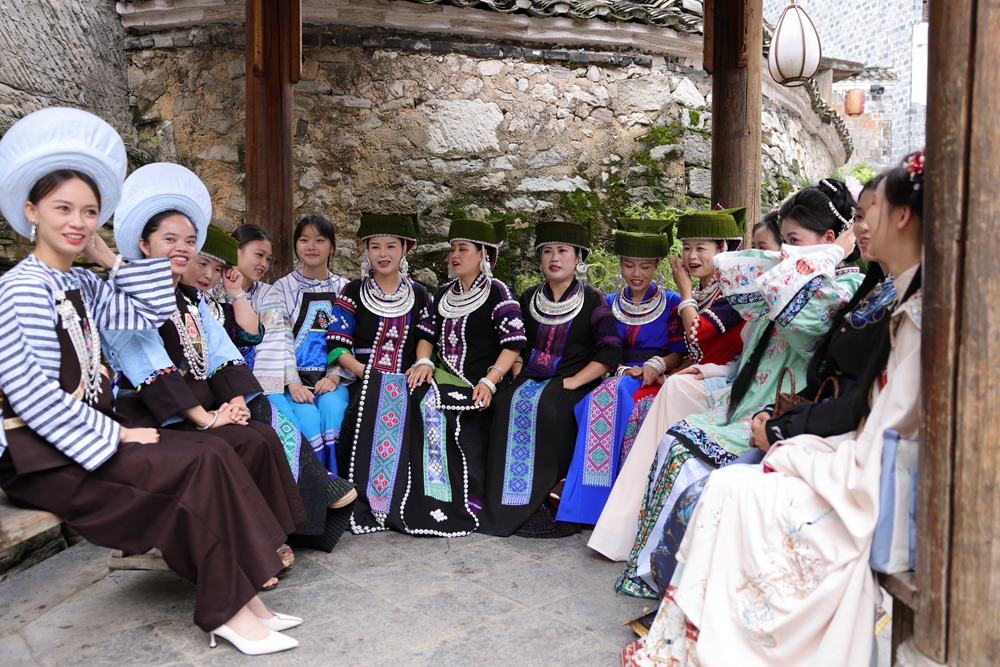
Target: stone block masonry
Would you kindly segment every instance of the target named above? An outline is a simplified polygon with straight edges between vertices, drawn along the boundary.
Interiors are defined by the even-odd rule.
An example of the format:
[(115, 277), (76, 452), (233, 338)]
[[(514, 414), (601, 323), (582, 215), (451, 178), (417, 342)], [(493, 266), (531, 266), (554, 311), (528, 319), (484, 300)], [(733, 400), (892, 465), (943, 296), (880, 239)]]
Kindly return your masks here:
[[(590, 224), (598, 244), (606, 243), (616, 219), (632, 206), (708, 207), (710, 203), (711, 79), (669, 55), (542, 48), (434, 39), (352, 29), (306, 27), (302, 80), (295, 86), (295, 217), (314, 212), (330, 216), (340, 233), (335, 269), (354, 274), (361, 249), (353, 238), (362, 211), (413, 211), (421, 214), (424, 249), (412, 263), (430, 283), (444, 277), (442, 244), (451, 215), (457, 214), (506, 218), (512, 241), (497, 270), (506, 280), (533, 268), (531, 229), (536, 221), (555, 216)], [(244, 218), (244, 36), (238, 27), (216, 26), (128, 36), (125, 43), (133, 120), (153, 158), (175, 160), (194, 169), (211, 188), (217, 222), (232, 229)], [(769, 102), (765, 140), (765, 205), (772, 205), (797, 182), (827, 175), (838, 166), (824, 141), (808, 133), (799, 115)]]

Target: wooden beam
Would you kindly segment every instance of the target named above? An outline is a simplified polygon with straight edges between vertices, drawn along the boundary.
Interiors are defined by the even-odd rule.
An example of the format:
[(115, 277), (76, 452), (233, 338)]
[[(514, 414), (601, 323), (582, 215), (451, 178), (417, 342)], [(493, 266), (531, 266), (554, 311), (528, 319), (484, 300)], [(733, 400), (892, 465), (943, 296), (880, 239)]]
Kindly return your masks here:
[(761, 116), (762, 110), (761, 81), (763, 62), (761, 51), (763, 36), (762, 0), (714, 0), (712, 38), (714, 46), (713, 61), (712, 203), (729, 207), (746, 206), (748, 227), (759, 219), (761, 182)]
[[(1000, 204), (995, 193), (1000, 174), (1000, 113), (1000, 91), (995, 82), (1000, 65), (1000, 42), (995, 37), (1000, 28), (1000, 5), (994, 1), (959, 2), (936, 0), (931, 19), (942, 18), (947, 11), (954, 22), (957, 49), (968, 43), (967, 67), (959, 60), (947, 74), (938, 70), (929, 88), (936, 102), (941, 95), (935, 87), (947, 85), (947, 77), (959, 77), (966, 81), (962, 99), (969, 100), (966, 113), (945, 118), (935, 115), (938, 123), (958, 125), (963, 131), (953, 137), (952, 151), (964, 144), (964, 162), (953, 184), (966, 191), (962, 208), (964, 239), (961, 230), (951, 230), (961, 251), (956, 264), (939, 266), (942, 272), (962, 270), (950, 305), (958, 310), (957, 345), (958, 372), (956, 386), (951, 556), (949, 569), (947, 662), (955, 667), (1000, 664), (1000, 524), (1000, 384), (996, 381), (1000, 344), (1000, 278), (996, 250), (996, 221), (1000, 215)], [(952, 44), (931, 44), (931, 49), (952, 49)], [(929, 116), (928, 127), (942, 133)], [(957, 165), (934, 165), (935, 170)], [(942, 153), (937, 145), (933, 158)]]
[(703, 69), (709, 74), (714, 73), (714, 10), (715, 0), (705, 0), (703, 7)]
[(953, 465), (956, 430), (956, 380), (958, 372), (959, 314), (963, 290), (963, 227), (967, 213), (966, 190), (971, 82), (970, 77), (974, 0), (936, 0), (930, 4), (927, 133), (924, 217), (925, 258), (923, 272), (924, 308), (928, 317), (923, 318), (922, 367), (923, 406), (917, 511), (919, 536), (916, 559), (916, 585), (921, 595), (921, 607), (914, 620), (914, 646), (936, 662), (947, 661), (948, 591), (951, 553)]
[(301, 52), (301, 39), (293, 49), (293, 3), (286, 0), (253, 0), (246, 5), (247, 43), (246, 47), (247, 69), (246, 88), (246, 185), (247, 207), (246, 222), (260, 225), (269, 232), (273, 241), (273, 260), (269, 277), (272, 281), (290, 272), (292, 267), (292, 230), (293, 167), (292, 156), (294, 119), (293, 115), (292, 68), (293, 52)]

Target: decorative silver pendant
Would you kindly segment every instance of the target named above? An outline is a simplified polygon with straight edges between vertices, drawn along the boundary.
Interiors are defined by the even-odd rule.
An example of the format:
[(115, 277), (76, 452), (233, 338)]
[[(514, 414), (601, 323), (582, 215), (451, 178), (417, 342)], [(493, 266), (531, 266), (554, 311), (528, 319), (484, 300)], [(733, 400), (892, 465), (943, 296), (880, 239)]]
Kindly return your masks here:
[(179, 336), (185, 358), (188, 362), (190, 372), (195, 379), (204, 381), (207, 377), (208, 365), (208, 352), (204, 334), (204, 330), (199, 310), (194, 304), (187, 302), (187, 313), (192, 319), (194, 331), (189, 331), (185, 319), (181, 314), (180, 309), (175, 310), (171, 317)]
[(611, 307), (616, 320), (626, 325), (639, 326), (655, 321), (665, 311), (666, 301), (662, 292), (658, 288), (655, 295), (648, 300), (637, 304), (628, 301), (627, 296), (628, 287), (626, 286), (619, 292), (612, 301)]
[(481, 274), (473, 283), (468, 292), (462, 291), (461, 281), (456, 280), (453, 286), (445, 292), (439, 305), (441, 313), (446, 319), (456, 319), (467, 316), (485, 304), (489, 297), (491, 285), (489, 278)]
[(81, 322), (81, 317), (72, 302), (68, 300), (64, 290), (57, 290), (55, 294), (56, 310), (60, 317), (63, 328), (69, 336), (77, 356), (81, 372), (81, 382), (84, 392), (84, 401), (92, 406), (102, 391), (101, 382), (101, 364), (99, 332), (94, 324), (88, 305), (84, 302), (85, 319), (87, 331), (85, 332)]
[(362, 282), (360, 293), (362, 304), (369, 311), (381, 317), (392, 318), (400, 317), (410, 312), (415, 302), (415, 293), (408, 279), (404, 277), (401, 281), (401, 286), (394, 294), (388, 294), (384, 292), (373, 277), (370, 276)]

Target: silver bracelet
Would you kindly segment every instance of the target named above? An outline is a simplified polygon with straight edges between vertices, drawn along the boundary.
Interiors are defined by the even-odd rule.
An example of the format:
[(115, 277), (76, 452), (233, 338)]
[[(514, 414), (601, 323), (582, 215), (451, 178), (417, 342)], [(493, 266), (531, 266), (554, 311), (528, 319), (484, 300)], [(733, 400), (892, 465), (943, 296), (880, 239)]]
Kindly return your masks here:
[(242, 291), (233, 297), (228, 299), (228, 302), (231, 304), (242, 298), (248, 298), (248, 295), (246, 291)]
[(421, 366), (427, 366), (433, 369), (434, 365), (433, 361), (429, 358), (424, 357), (417, 360), (413, 365), (414, 368)]
[(616, 374), (616, 376), (623, 376), (627, 371), (629, 367), (627, 366), (621, 366), (617, 369)]
[(205, 426), (198, 426), (196, 427), (198, 431), (205, 431), (210, 429), (217, 423), (218, 419), (218, 410), (212, 410), (213, 418), (210, 423)]
[(678, 305), (678, 315), (687, 307), (694, 307), (697, 311), (698, 307), (697, 300), (690, 298), (681, 301)]
[(496, 394), (497, 388), (495, 384), (487, 378), (484, 377), (480, 379), (479, 383), (486, 385), (490, 391), (492, 396)]
[(651, 367), (654, 370), (661, 374), (665, 373), (666, 369), (666, 364), (662, 357), (654, 356), (649, 359), (645, 361), (643, 365)]
[(109, 271), (108, 276), (108, 281), (113, 282), (117, 273), (121, 266), (123, 261), (123, 256), (120, 254), (118, 254), (112, 266)]
[(487, 370), (487, 374), (491, 369), (496, 369), (500, 375), (500, 381), (502, 382), (503, 379), (505, 375), (505, 372), (497, 365), (490, 365)]

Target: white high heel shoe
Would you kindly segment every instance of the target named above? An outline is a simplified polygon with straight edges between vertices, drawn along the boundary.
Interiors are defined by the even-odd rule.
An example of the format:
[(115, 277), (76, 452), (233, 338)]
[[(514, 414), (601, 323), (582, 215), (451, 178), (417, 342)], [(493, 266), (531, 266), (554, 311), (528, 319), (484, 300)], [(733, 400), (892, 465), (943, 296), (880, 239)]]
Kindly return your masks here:
[(272, 618), (266, 619), (257, 619), (267, 630), (274, 632), (279, 632), (299, 626), (303, 623), (303, 619), (291, 615), (287, 615), (272, 611)]
[(260, 640), (250, 640), (243, 637), (224, 624), (210, 633), (210, 648), (215, 648), (217, 644), (215, 636), (219, 635), (234, 645), (238, 650), (247, 655), (260, 655), (276, 653), (298, 647), (298, 641), (294, 638), (283, 635), (277, 632), (271, 631), (268, 637)]

